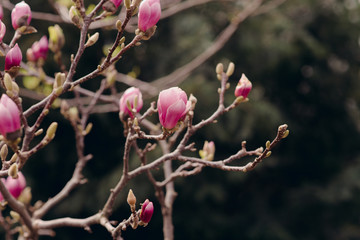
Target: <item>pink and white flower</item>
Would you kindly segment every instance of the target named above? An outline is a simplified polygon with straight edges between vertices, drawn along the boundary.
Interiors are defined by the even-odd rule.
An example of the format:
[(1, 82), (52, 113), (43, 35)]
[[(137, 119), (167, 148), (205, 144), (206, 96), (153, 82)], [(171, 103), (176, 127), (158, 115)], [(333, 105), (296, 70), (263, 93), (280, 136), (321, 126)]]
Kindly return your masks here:
[(156, 25), (159, 20), (161, 15), (161, 11), (160, 0), (145, 0), (143, 1), (142, 1), (139, 7), (138, 22), (138, 27), (141, 31), (145, 32), (150, 28)]
[(31, 10), (29, 5), (23, 1), (17, 4), (16, 4), (11, 13), (12, 25), (15, 30), (23, 26), (27, 26), (30, 24), (32, 17), (32, 15)]
[(13, 101), (13, 100), (9, 98), (6, 94), (1, 95), (0, 104), (0, 133), (5, 137), (6, 137), (7, 133), (11, 133), (16, 131), (20, 129), (21, 125), (20, 118), (20, 112), (17, 106)]
[(159, 117), (160, 122), (163, 127), (167, 129), (173, 129), (177, 125), (178, 121), (185, 119), (186, 114), (190, 108), (191, 104), (187, 99), (187, 95), (183, 90), (178, 87), (173, 87), (168, 89), (161, 91), (158, 98), (157, 105)]

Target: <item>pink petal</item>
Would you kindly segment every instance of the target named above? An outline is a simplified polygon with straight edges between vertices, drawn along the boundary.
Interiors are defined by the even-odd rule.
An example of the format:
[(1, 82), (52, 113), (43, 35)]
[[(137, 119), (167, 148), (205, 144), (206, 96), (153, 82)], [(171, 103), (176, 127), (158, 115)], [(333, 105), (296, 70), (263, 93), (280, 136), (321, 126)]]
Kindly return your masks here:
[(163, 125), (165, 128), (170, 129), (174, 128), (179, 120), (183, 115), (184, 111), (186, 108), (186, 107), (183, 101), (177, 101), (177, 102), (170, 106), (167, 110), (167, 111), (164, 124)]

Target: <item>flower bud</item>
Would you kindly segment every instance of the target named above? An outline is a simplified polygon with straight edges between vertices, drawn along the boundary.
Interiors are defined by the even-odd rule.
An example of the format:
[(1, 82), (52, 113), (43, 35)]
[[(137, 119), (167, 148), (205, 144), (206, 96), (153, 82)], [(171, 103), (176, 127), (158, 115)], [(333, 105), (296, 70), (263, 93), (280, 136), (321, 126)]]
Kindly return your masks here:
[(97, 42), (99, 37), (99, 33), (97, 31), (96, 33), (89, 37), (88, 41), (86, 42), (85, 47), (89, 47), (93, 45)]
[(0, 41), (1, 43), (5, 35), (6, 31), (6, 27), (4, 23), (0, 20)]
[(142, 206), (140, 216), (140, 220), (145, 223), (149, 223), (153, 214), (154, 210), (153, 203), (146, 199)]
[(7, 71), (11, 69), (13, 67), (19, 67), (22, 60), (22, 54), (20, 49), (18, 45), (19, 44), (15, 44), (15, 46), (9, 50), (7, 54), (6, 53), (5, 62), (5, 70)]
[(136, 198), (135, 195), (134, 195), (132, 190), (130, 189), (127, 197), (127, 201), (129, 205), (131, 208), (132, 213), (134, 211), (135, 211)]
[(51, 123), (51, 124), (47, 130), (46, 135), (46, 137), (50, 140), (52, 140), (55, 136), (56, 131), (58, 126), (58, 123), (56, 122), (55, 122)]
[[(1, 97), (0, 102), (0, 133), (6, 138), (8, 138), (8, 133), (13, 133), (19, 130), (21, 126), (20, 119), (20, 112), (16, 104), (7, 95), (3, 94)], [(11, 140), (15, 140), (13, 139), (8, 139)]]
[[(46, 36), (44, 36), (38, 41), (34, 42), (31, 48), (32, 51), (31, 52), (33, 56), (29, 56), (32, 57), (33, 57), (34, 61), (41, 59), (45, 60), (46, 59), (49, 47), (48, 47), (49, 45), (48, 40)], [(28, 50), (27, 53), (27, 57), (29, 61), (31, 61), (29, 58), (28, 54)]]
[(115, 12), (122, 2), (122, 0), (110, 0), (106, 2), (103, 5), (103, 10), (108, 12), (113, 13)]
[(245, 100), (246, 99), (248, 95), (252, 88), (252, 84), (244, 74), (242, 74), (242, 76), (239, 81), (236, 87), (235, 92), (235, 96), (238, 97), (242, 96)]
[(178, 121), (183, 120), (191, 106), (191, 101), (188, 102), (186, 93), (178, 87), (173, 87), (168, 89), (161, 91), (158, 98), (157, 105), (159, 117), (160, 122), (163, 127), (167, 129), (173, 129), (177, 125)]
[(18, 198), (26, 186), (26, 181), (24, 175), (20, 172), (17, 173), (18, 177), (15, 179), (10, 176), (7, 179), (5, 185), (8, 190), (10, 193), (14, 198)]
[(8, 170), (8, 175), (11, 177), (16, 179), (17, 177), (18, 179), (18, 166), (15, 162), (14, 164), (12, 164)]
[(28, 4), (27, 4), (23, 1), (19, 3), (15, 5), (15, 6), (11, 13), (12, 25), (15, 30), (23, 26), (29, 26), (32, 16), (31, 10)]
[(132, 110), (134, 110), (138, 113), (140, 111), (143, 105), (143, 101), (141, 91), (137, 88), (132, 87), (128, 89), (127, 89), (124, 93), (120, 99), (119, 104), (120, 112), (123, 112), (124, 116), (128, 115), (132, 118), (134, 118)]
[(65, 43), (65, 38), (62, 30), (60, 26), (56, 24), (57, 25), (51, 26), (48, 28), (49, 34), (49, 49), (54, 52), (56, 52), (60, 50), (63, 46)]
[(138, 20), (138, 27), (141, 31), (145, 32), (149, 29), (156, 25), (156, 24), (159, 20), (161, 15), (161, 11), (160, 0), (145, 0), (140, 3), (139, 9)]
[(3, 8), (1, 4), (0, 6), (0, 20), (4, 19), (3, 18)]
[(214, 158), (215, 149), (215, 145), (213, 141), (207, 142), (209, 141), (205, 141), (204, 145), (202, 150), (199, 151), (199, 154), (201, 158), (205, 160), (212, 161)]

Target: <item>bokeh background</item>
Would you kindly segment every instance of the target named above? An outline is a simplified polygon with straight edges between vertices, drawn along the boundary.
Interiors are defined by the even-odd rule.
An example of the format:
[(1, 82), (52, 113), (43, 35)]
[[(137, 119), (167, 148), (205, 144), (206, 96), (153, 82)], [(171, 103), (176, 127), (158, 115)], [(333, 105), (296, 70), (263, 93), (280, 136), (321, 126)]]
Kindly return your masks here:
[[(204, 128), (193, 140), (200, 149), (204, 140), (213, 140), (216, 144), (215, 159), (221, 159), (234, 153), (241, 147), (241, 141), (246, 139), (249, 149), (254, 149), (274, 138), (279, 125), (285, 123), (289, 124), (290, 136), (276, 147), (272, 155), (252, 171), (247, 173), (233, 173), (207, 168), (199, 175), (174, 181), (178, 195), (174, 205), (175, 239), (190, 239), (315, 240), (360, 239), (360, 85), (359, 81), (360, 43), (360, 3), (356, 0), (287, 0), (278, 7), (264, 14), (248, 18), (240, 27), (224, 48), (194, 71), (180, 86), (198, 98), (195, 115), (195, 122), (207, 117), (216, 108), (218, 83), (215, 73), (216, 63), (223, 62), (226, 66), (230, 60), (236, 64), (236, 70), (230, 81), (231, 87), (226, 96), (226, 102), (231, 103), (234, 97), (233, 90), (243, 72), (253, 82), (253, 89), (249, 96), (250, 100), (219, 119), (218, 123)], [(242, 0), (235, 3), (227, 1), (215, 1), (179, 13), (159, 22), (157, 32), (151, 40), (131, 51), (115, 65), (118, 71), (123, 73), (136, 72), (138, 78), (149, 82), (170, 73), (204, 51), (227, 24), (230, 17), (241, 8)], [(118, 118), (118, 112), (103, 114), (95, 114), (89, 119), (95, 126), (86, 139), (86, 152), (95, 155), (83, 172), (89, 182), (72, 192), (69, 198), (46, 215), (47, 219), (66, 216), (85, 217), (98, 211), (104, 204), (111, 188), (121, 176), (121, 160), (124, 143), (123, 128)], [(49, 115), (44, 125), (54, 121), (60, 122), (56, 140), (32, 158), (23, 170), (33, 191), (34, 202), (39, 199), (45, 201), (59, 191), (71, 176), (76, 160), (73, 132), (70, 125), (56, 109)], [(140, 202), (148, 198), (155, 202), (155, 213), (148, 227), (135, 230), (128, 229), (124, 234), (125, 239), (162, 239), (161, 213), (151, 185), (145, 177), (139, 177), (129, 184)], [(56, 230), (56, 239), (111, 239), (108, 233), (101, 227), (94, 226), (92, 235), (81, 229), (62, 228)], [(93, 47), (86, 52), (77, 72), (78, 77), (96, 67), (103, 54), (100, 47)], [(70, 54), (76, 51), (78, 34), (75, 27), (67, 24), (61, 24), (66, 34), (66, 44), (64, 50), (64, 62), (68, 61)], [(23, 50), (41, 37), (53, 23), (33, 20), (33, 24), (40, 32), (19, 40)], [(119, 198), (112, 219), (121, 220), (129, 216), (129, 208), (125, 201), (127, 190)], [(98, 45), (110, 43), (116, 34), (112, 30), (100, 29), (100, 37)], [(51, 6), (36, 0), (29, 2), (33, 10), (52, 12)], [(56, 64), (46, 63), (46, 72), (51, 75), (58, 70)], [(97, 88), (100, 80), (95, 80), (86, 87)], [(28, 106), (35, 101), (24, 98), (24, 105)], [(146, 99), (145, 107), (157, 98)], [(139, 160), (135, 157), (131, 160), (135, 167)], [(243, 159), (236, 164), (243, 164), (252, 159)], [(125, 91), (126, 85), (119, 84), (118, 88)], [(11, 13), (5, 9), (5, 16), (9, 17)], [(154, 172), (158, 178), (162, 177), (161, 173)], [(153, 159), (160, 152), (154, 152)]]

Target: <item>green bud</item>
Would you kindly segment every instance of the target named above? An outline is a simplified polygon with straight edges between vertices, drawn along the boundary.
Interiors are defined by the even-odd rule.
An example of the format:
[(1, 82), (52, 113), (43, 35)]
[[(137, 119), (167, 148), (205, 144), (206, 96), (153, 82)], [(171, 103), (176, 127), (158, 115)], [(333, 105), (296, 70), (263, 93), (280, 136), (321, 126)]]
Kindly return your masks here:
[(269, 139), (266, 143), (266, 149), (270, 149), (270, 142)]
[(46, 138), (50, 140), (54, 138), (55, 136), (56, 131), (58, 126), (58, 123), (56, 122), (55, 122), (51, 123), (51, 124), (47, 130), (46, 134)]
[(286, 138), (289, 134), (289, 130), (286, 130), (282, 136), (282, 138)]
[(270, 151), (267, 152), (265, 157), (267, 158), (271, 156), (272, 152)]

